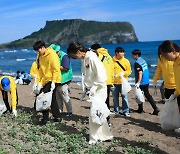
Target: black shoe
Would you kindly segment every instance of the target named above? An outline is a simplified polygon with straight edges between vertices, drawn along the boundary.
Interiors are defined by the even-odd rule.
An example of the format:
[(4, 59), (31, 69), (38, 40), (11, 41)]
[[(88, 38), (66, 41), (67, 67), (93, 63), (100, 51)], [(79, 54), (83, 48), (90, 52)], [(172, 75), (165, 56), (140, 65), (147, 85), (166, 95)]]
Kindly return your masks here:
[(154, 110), (152, 114), (153, 115), (158, 115), (158, 114), (160, 111), (158, 108)]
[(144, 113), (144, 111), (139, 109), (137, 110), (134, 111), (141, 114), (142, 113)]
[(72, 113), (68, 113), (67, 112), (66, 117), (72, 117)]
[(62, 120), (62, 119), (54, 117), (53, 120), (55, 122), (61, 122)]
[(42, 125), (46, 125), (48, 121), (47, 119), (42, 119), (40, 122), (41, 127)]

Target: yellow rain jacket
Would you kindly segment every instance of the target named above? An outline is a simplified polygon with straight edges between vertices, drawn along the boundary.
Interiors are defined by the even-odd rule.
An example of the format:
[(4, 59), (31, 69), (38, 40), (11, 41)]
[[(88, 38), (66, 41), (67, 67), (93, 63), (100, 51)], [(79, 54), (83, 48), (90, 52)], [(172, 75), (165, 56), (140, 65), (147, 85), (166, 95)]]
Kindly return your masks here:
[[(105, 68), (107, 77), (106, 84), (108, 85), (112, 85), (114, 81), (114, 76), (113, 78), (114, 70), (114, 64), (112, 58), (109, 54), (107, 49), (103, 48), (99, 48), (97, 51), (97, 52), (99, 55), (99, 59), (102, 61)], [(104, 59), (103, 57), (104, 55)], [(103, 58), (103, 62), (102, 60)]]
[(180, 69), (180, 55), (174, 62), (174, 70), (175, 80), (176, 86), (175, 95), (178, 95), (179, 97), (180, 93), (180, 79), (179, 75)]
[[(122, 72), (124, 73), (124, 77), (128, 80), (128, 76), (132, 73), (131, 66), (129, 60), (125, 58), (124, 57), (118, 60), (116, 57), (116, 56), (113, 57), (114, 67), (114, 84), (122, 84), (122, 79), (121, 81), (120, 73)], [(125, 71), (120, 67), (116, 61), (117, 61), (124, 67)]]
[(158, 79), (159, 81), (160, 77), (162, 77), (164, 81), (164, 84), (165, 88), (170, 89), (175, 89), (176, 87), (174, 73), (173, 66), (174, 62), (173, 61), (169, 61), (163, 57), (160, 58), (162, 59), (158, 59), (158, 62), (156, 71), (154, 76), (153, 81), (154, 82), (156, 83)]
[(30, 71), (30, 74), (33, 78), (35, 75), (39, 75), (38, 74), (37, 62), (35, 60), (32, 64)]
[[(2, 79), (2, 78), (7, 77), (10, 81), (10, 89), (6, 91), (9, 92), (11, 95), (11, 102), (12, 106), (11, 104), (12, 109), (16, 109), (17, 100), (16, 89), (17, 91), (16, 86), (15, 79), (13, 77), (9, 76), (2, 76), (0, 79), (0, 84)], [(1, 83), (0, 86), (1, 92), (3, 89)]]
[(44, 55), (40, 56), (39, 57), (39, 72), (38, 77), (39, 75), (37, 82), (42, 84), (43, 86), (49, 82), (50, 81), (57, 83), (60, 83), (61, 82), (61, 78), (60, 65), (59, 58), (58, 56), (51, 47), (47, 47), (49, 48), (46, 48), (46, 51)]

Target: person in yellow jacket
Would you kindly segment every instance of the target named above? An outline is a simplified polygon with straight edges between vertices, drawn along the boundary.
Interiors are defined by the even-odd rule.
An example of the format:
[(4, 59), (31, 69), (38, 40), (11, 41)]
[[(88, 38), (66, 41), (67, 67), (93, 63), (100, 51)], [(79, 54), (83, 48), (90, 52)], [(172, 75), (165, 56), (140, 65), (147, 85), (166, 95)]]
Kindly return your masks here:
[[(115, 50), (115, 56), (113, 57), (114, 67), (114, 84), (115, 88), (113, 92), (113, 94), (114, 110), (115, 114), (118, 114), (119, 112), (119, 93), (121, 93), (122, 88), (122, 84), (121, 75), (123, 75), (128, 81), (128, 76), (132, 73), (131, 66), (129, 60), (124, 57), (124, 54), (125, 50), (121, 47), (117, 47)], [(122, 95), (122, 111), (124, 115), (128, 117), (130, 116), (129, 111), (128, 94), (128, 92), (126, 95)]]
[(174, 75), (173, 66), (174, 62), (172, 61), (170, 61), (166, 59), (160, 55), (159, 56), (158, 62), (155, 74), (153, 80), (155, 88), (157, 84), (157, 81), (162, 77), (164, 81), (164, 87), (165, 87), (164, 91), (164, 95), (167, 100), (171, 95), (172, 94), (173, 94), (176, 88), (175, 80)]
[[(40, 93), (43, 92), (45, 93), (51, 91), (49, 90), (53, 90), (52, 100), (51, 107), (52, 114), (55, 122), (59, 121), (60, 115), (59, 109), (58, 106), (56, 99), (56, 87), (60, 85), (61, 79), (60, 64), (59, 59), (57, 55), (51, 47), (46, 48), (45, 43), (42, 41), (38, 41), (33, 45), (33, 49), (38, 52), (37, 64), (38, 72), (38, 77), (37, 79), (38, 87), (42, 87), (40, 91)], [(42, 112), (43, 114), (42, 124), (46, 124), (49, 118), (49, 110), (47, 110)]]
[[(171, 101), (175, 99), (177, 99), (177, 101), (179, 108), (179, 112), (180, 110), (180, 79), (179, 75), (180, 67), (180, 46), (178, 46), (175, 42), (168, 40), (165, 41), (159, 46), (160, 54), (165, 58), (170, 61), (174, 61), (173, 70), (174, 68), (174, 73), (176, 88), (174, 94), (173, 94), (169, 97), (169, 101)], [(176, 132), (180, 133), (180, 128), (176, 129), (175, 128), (175, 132)]]
[(30, 74), (33, 78), (37, 78), (38, 74), (37, 61), (34, 61), (31, 66), (30, 73)]
[[(18, 103), (18, 97), (16, 85), (15, 80), (13, 77), (9, 76), (2, 76), (0, 79), (0, 89), (2, 93), (3, 100), (6, 106), (7, 110), (8, 111), (12, 112), (14, 116), (17, 116), (17, 112), (16, 107)], [(11, 108), (9, 103), (8, 101), (8, 93), (12, 94), (11, 95)]]
[[(105, 103), (106, 103), (109, 110), (110, 110), (110, 101), (109, 103), (110, 97), (110, 92), (113, 85), (114, 76), (113, 78), (114, 70), (114, 64), (112, 58), (109, 54), (107, 49), (103, 48), (98, 44), (93, 44), (91, 47), (91, 49), (95, 50), (95, 51), (98, 55), (99, 58), (102, 62), (105, 68), (106, 72), (107, 80), (106, 79), (107, 91), (107, 98)], [(109, 126), (110, 124), (110, 117), (108, 117), (107, 119)]]

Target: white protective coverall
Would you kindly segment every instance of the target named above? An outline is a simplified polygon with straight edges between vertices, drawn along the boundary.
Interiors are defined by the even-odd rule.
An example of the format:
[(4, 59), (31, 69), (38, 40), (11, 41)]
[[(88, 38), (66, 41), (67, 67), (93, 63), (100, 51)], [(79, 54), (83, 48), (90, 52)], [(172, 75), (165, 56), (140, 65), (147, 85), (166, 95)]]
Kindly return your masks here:
[[(87, 51), (85, 57), (82, 62), (82, 66), (83, 82), (84, 86), (91, 91), (91, 88), (96, 89), (93, 95), (92, 94), (90, 100), (92, 100), (93, 96), (95, 101), (96, 97), (100, 98), (101, 100), (101, 108), (99, 108), (97, 102), (91, 102), (90, 112), (89, 121), (89, 135), (90, 137), (89, 144), (94, 144), (99, 140), (101, 141), (110, 140), (114, 137), (113, 136), (108, 125), (107, 120), (104, 121), (101, 125), (94, 122), (93, 123), (94, 120), (92, 114), (93, 113), (95, 112), (100, 109), (102, 113), (102, 115), (109, 115), (110, 112), (105, 103), (107, 96), (107, 92), (106, 81), (107, 77), (106, 76), (106, 72), (102, 62), (99, 59), (96, 54), (92, 51)], [(97, 104), (97, 108), (96, 109), (96, 104)], [(106, 117), (102, 118), (105, 119), (106, 119)]]

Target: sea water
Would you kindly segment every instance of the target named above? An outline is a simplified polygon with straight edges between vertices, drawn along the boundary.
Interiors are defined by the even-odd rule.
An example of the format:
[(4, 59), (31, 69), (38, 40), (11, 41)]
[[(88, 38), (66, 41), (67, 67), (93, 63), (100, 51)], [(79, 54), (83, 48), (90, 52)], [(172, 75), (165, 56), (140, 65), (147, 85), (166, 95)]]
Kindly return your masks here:
[[(163, 42), (161, 41), (152, 41), (150, 42), (142, 42), (130, 43), (110, 44), (102, 44), (101, 46), (107, 49), (108, 49), (109, 53), (112, 57), (115, 55), (115, 51), (114, 53), (116, 47), (123, 47), (125, 50), (125, 58), (126, 58), (130, 61), (132, 70), (132, 74), (129, 77), (129, 82), (134, 85), (134, 61), (131, 54), (134, 49), (138, 49), (141, 50), (142, 54), (141, 56), (147, 61), (149, 67), (150, 75), (150, 82), (152, 85), (152, 80), (155, 73), (158, 59), (158, 46)], [(6, 75), (10, 75), (15, 76), (17, 70), (24, 71), (29, 73), (32, 64), (36, 59), (36, 52), (31, 48), (27, 49), (22, 49), (4, 50), (0, 50), (0, 74)], [(81, 60), (71, 59), (72, 66), (73, 70), (73, 81), (77, 81), (75, 82), (81, 81)], [(67, 47), (61, 47), (62, 50), (66, 52)], [(180, 44), (180, 40), (175, 40), (175, 41), (179, 46)], [(87, 48), (91, 46), (86, 46)], [(159, 81), (160, 85), (161, 81)]]

